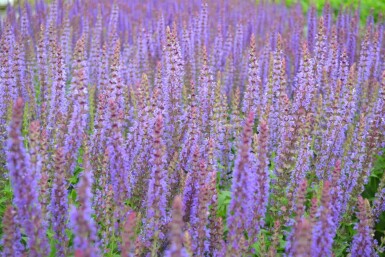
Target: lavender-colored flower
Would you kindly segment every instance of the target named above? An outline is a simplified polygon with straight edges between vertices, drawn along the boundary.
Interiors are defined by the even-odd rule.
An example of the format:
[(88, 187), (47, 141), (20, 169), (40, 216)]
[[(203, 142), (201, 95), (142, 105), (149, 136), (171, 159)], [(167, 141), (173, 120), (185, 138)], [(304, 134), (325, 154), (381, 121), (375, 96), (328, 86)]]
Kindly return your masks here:
[[(306, 225), (302, 222), (309, 222), (307, 219), (303, 218), (305, 211), (306, 192), (308, 184), (306, 180), (304, 180), (300, 183), (300, 187), (296, 196), (295, 213), (295, 219), (290, 220), (287, 224), (293, 224), (292, 229), (288, 237), (288, 241), (286, 245), (285, 251), (288, 256), (295, 256), (294, 253), (299, 250), (298, 242), (299, 244), (302, 239), (299, 239), (301, 232), (296, 230), (301, 229), (301, 226)], [(309, 241), (311, 240), (310, 238), (311, 236), (309, 231), (305, 236), (309, 236)], [(310, 250), (310, 247), (305, 249)], [(305, 224), (308, 225), (310, 224)]]
[(196, 183), (195, 188), (195, 192), (193, 196), (193, 201), (191, 209), (190, 219), (190, 223), (191, 227), (190, 234), (193, 237), (197, 239), (192, 242), (192, 247), (193, 251), (200, 255), (205, 255), (208, 251), (210, 233), (207, 227), (208, 221), (209, 208), (210, 198), (210, 189), (208, 183), (209, 178), (208, 173), (209, 167), (208, 169), (207, 165), (204, 160), (201, 160), (198, 165), (199, 165), (199, 172)]
[(49, 130), (53, 130), (53, 127), (58, 118), (58, 115), (64, 116), (68, 110), (68, 101), (66, 95), (66, 83), (67, 77), (66, 70), (64, 64), (63, 54), (61, 48), (55, 44), (53, 47), (55, 64), (52, 66), (54, 67), (53, 82), (51, 89), (50, 104), (49, 114), (47, 118), (48, 118), (48, 122)]
[(12, 206), (8, 206), (5, 211), (3, 218), (2, 226), (3, 230), (3, 234), (2, 238), (0, 242), (3, 248), (2, 251), (1, 256), (5, 257), (9, 256), (13, 256), (18, 257), (24, 256), (24, 247), (21, 241), (21, 236), (16, 209)]
[[(143, 221), (145, 234), (144, 232), (143, 236), (145, 240), (153, 240), (153, 247), (157, 248), (158, 241), (164, 238), (163, 226), (168, 222), (168, 216), (166, 211), (167, 203), (167, 195), (168, 177), (165, 162), (166, 155), (164, 154), (165, 148), (162, 137), (163, 135), (163, 117), (158, 114), (155, 125), (152, 146), (153, 149), (151, 161), (152, 165), (148, 187), (146, 203), (146, 209), (147, 207), (146, 215)], [(151, 249), (156, 252), (156, 249)]]
[(260, 97), (259, 99), (261, 84), (261, 80), (259, 76), (259, 69), (258, 65), (256, 39), (254, 34), (251, 37), (249, 55), (248, 78), (245, 93), (243, 99), (242, 111), (245, 113), (253, 112), (254, 114), (259, 112)]
[(80, 181), (78, 185), (77, 192), (77, 198), (79, 205), (78, 207), (72, 205), (70, 211), (70, 224), (75, 236), (74, 241), (74, 247), (75, 253), (80, 251), (86, 256), (94, 257), (99, 256), (98, 241), (97, 242), (96, 226), (92, 216), (93, 212), (92, 205), (92, 193), (91, 189), (93, 184), (93, 172), (90, 165), (89, 160), (88, 154), (86, 151), (84, 162), (84, 170), (81, 176)]
[(72, 115), (71, 115), (68, 126), (68, 133), (65, 139), (64, 146), (64, 153), (68, 161), (68, 169), (69, 175), (73, 173), (75, 167), (75, 163), (78, 151), (81, 145), (82, 140), (85, 132), (86, 132), (89, 109), (88, 98), (88, 90), (86, 77), (85, 70), (85, 63), (84, 59), (85, 51), (84, 47), (85, 42), (83, 37), (77, 42), (74, 57), (75, 61), (74, 68), (74, 73), (71, 86), (71, 95), (73, 99), (72, 107), (73, 107)]
[(252, 191), (254, 194), (253, 199), (250, 203), (250, 210), (253, 212), (252, 225), (250, 232), (249, 237), (256, 237), (261, 229), (264, 225), (265, 215), (266, 215), (269, 197), (270, 186), (269, 169), (268, 171), (269, 159), (268, 152), (269, 130), (267, 123), (263, 120), (261, 120), (259, 126), (259, 130), (257, 147), (256, 158), (256, 173), (250, 176), (251, 181), (253, 181), (254, 186), (251, 186)]
[(186, 221), (190, 221), (192, 210), (194, 204), (195, 203), (193, 202), (198, 200), (196, 196), (199, 191), (197, 189), (199, 181), (199, 164), (200, 150), (199, 146), (196, 142), (192, 148), (191, 159), (191, 167), (188, 171), (187, 177), (186, 177), (185, 181), (185, 185), (183, 189), (183, 196), (182, 194), (183, 206), (184, 220)]
[(136, 224), (137, 220), (135, 212), (130, 212), (127, 216), (127, 218), (124, 224), (124, 227), (122, 235), (122, 244), (121, 248), (122, 256), (125, 257), (129, 257), (133, 256), (133, 251), (135, 244), (134, 246), (135, 232)]
[[(53, 1), (38, 0), (21, 6), (8, 7), (4, 19), (0, 19), (0, 187), (11, 182), (13, 201), (4, 218), (4, 237), (6, 255), (19, 255), (19, 244), (12, 248), (9, 242), (22, 242), (24, 256), (49, 256), (50, 244), (57, 255), (96, 256), (120, 253), (125, 256), (223, 256), (257, 255), (276, 256), (282, 247), (281, 238), (286, 241), (286, 256), (332, 256), (340, 242), (339, 225), (354, 223), (356, 203), (367, 183), (377, 155), (381, 155), (385, 140), (385, 100), (384, 21), (369, 14), (366, 24), (360, 22), (361, 10), (340, 9), (334, 22), (330, 3), (325, 3), (322, 15), (318, 15), (316, 6), (311, 6), (305, 16), (299, 2), (291, 7), (269, 1), (221, 1), (125, 0)], [(363, 232), (346, 239), (351, 249), (365, 256), (361, 242), (376, 248), (372, 239), (364, 239), (374, 228), (366, 209), (367, 223), (358, 222), (357, 230)], [(373, 201), (372, 219), (377, 220), (385, 208), (385, 189), (383, 180)], [(73, 239), (68, 237), (68, 228), (74, 232)], [(75, 200), (72, 191), (75, 186), (78, 194)], [(260, 250), (254, 253), (256, 244)]]
[(311, 5), (310, 10), (308, 13), (308, 34), (307, 32), (308, 38), (308, 43), (310, 52), (312, 52), (314, 49), (315, 40), (315, 36), (317, 32), (317, 14), (316, 7)]
[(311, 251), (312, 251), (311, 244), (308, 243), (311, 241), (311, 225), (310, 221), (306, 218), (301, 218), (296, 224), (294, 230), (295, 228), (295, 233), (293, 236), (293, 240), (291, 250), (286, 256), (289, 257), (303, 257), (314, 256)]
[(270, 151), (276, 151), (279, 137), (280, 137), (279, 133), (280, 131), (279, 127), (283, 125), (283, 119), (282, 121), (281, 111), (285, 109), (285, 104), (284, 100), (286, 93), (286, 83), (285, 65), (286, 65), (284, 57), (283, 48), (283, 44), (282, 40), (281, 35), (277, 35), (277, 44), (276, 49), (273, 53), (272, 61), (271, 76), (271, 88), (272, 92), (271, 101), (271, 110), (269, 114), (269, 118), (268, 122), (270, 127), (269, 146)]
[(357, 216), (359, 220), (355, 227), (357, 233), (354, 237), (351, 245), (350, 252), (352, 257), (356, 257), (360, 256), (365, 257), (377, 256), (374, 246), (377, 245), (372, 236), (373, 233), (371, 225), (372, 224), (368, 210), (369, 206), (368, 202), (359, 195), (358, 202), (358, 207)]
[[(318, 30), (315, 39), (315, 43), (314, 52), (315, 58), (316, 80), (318, 85), (321, 86), (321, 82), (323, 74), (323, 70), (325, 66), (326, 62), (326, 50), (327, 38), (325, 28), (325, 22), (323, 17), (320, 17), (320, 18), (318, 22)], [(336, 49), (331, 48), (334, 52)]]
[(170, 238), (171, 244), (170, 249), (166, 251), (165, 256), (170, 257), (183, 257), (188, 256), (186, 251), (183, 246), (183, 217), (182, 204), (182, 200), (180, 196), (176, 196), (173, 202), (173, 209), (172, 216), (171, 229)]
[[(249, 190), (253, 190), (250, 180), (255, 167), (250, 156), (252, 133), (252, 129), (254, 121), (254, 115), (251, 111), (248, 115), (239, 145), (240, 149), (237, 157), (235, 161), (235, 165), (233, 173), (233, 178), (231, 190), (232, 195), (228, 210), (228, 219), (229, 235), (228, 252), (232, 254), (238, 254), (243, 253), (245, 245), (242, 245), (244, 238), (243, 234), (249, 230), (253, 216), (252, 218), (249, 202), (253, 201), (250, 197)], [(262, 168), (264, 164), (261, 163)]]
[(309, 50), (305, 42), (302, 46), (302, 58), (300, 64), (299, 70), (296, 76), (295, 81), (296, 89), (294, 97), (293, 106), (293, 112), (296, 112), (302, 108), (307, 112), (312, 111), (314, 112), (315, 105), (312, 104), (315, 98), (315, 94), (317, 91), (317, 86), (315, 78), (313, 68), (314, 70), (314, 59), (310, 55)]
[(56, 252), (57, 256), (66, 256), (67, 252), (68, 244), (68, 239), (66, 235), (66, 231), (68, 219), (68, 199), (66, 175), (65, 164), (65, 160), (63, 150), (63, 148), (58, 148), (55, 154), (55, 162), (54, 166), (55, 170), (51, 195), (51, 202), (50, 207), (51, 221), (55, 239), (57, 243), (56, 248)]
[(327, 181), (325, 181), (323, 186), (321, 202), (321, 206), (319, 208), (317, 216), (319, 220), (315, 225), (313, 229), (313, 235), (311, 251), (313, 256), (331, 256), (332, 250), (332, 246), (334, 238), (333, 231), (334, 226), (332, 212), (331, 214), (332, 208), (332, 203), (330, 197), (330, 183)]
[(373, 219), (377, 221), (380, 215), (384, 210), (385, 212), (385, 176), (383, 176), (380, 182), (377, 193), (376, 194), (374, 199), (372, 213), (373, 215)]
[(14, 203), (18, 211), (18, 215), (23, 232), (27, 235), (28, 239), (27, 244), (31, 256), (45, 256), (48, 252), (48, 241), (46, 235), (46, 225), (43, 219), (41, 208), (38, 198), (38, 175), (31, 173), (31, 164), (29, 155), (24, 148), (23, 139), (21, 135), (21, 130), (24, 104), (22, 98), (17, 98), (13, 111), (12, 120), (9, 129), (9, 137), (7, 147), (7, 165), (10, 173), (10, 177), (14, 193)]

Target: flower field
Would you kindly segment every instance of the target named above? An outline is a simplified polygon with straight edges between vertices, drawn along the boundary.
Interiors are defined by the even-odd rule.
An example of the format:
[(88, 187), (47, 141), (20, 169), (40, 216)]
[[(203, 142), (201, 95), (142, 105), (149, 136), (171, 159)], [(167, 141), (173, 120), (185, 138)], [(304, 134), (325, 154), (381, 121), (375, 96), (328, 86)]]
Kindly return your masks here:
[(313, 257), (342, 256), (361, 257), (384, 256), (385, 234), (385, 26), (384, 18), (369, 15), (365, 23), (360, 20), (360, 9), (341, 9), (336, 16), (327, 2), (320, 14), (312, 6), (305, 15), (300, 4), (288, 7), (283, 4), (242, 0), (221, 0), (205, 2), (198, 0), (96, 0), (40, 1), (9, 7), (0, 24), (0, 256), (63, 257), (130, 256), (205, 257), (262, 256)]

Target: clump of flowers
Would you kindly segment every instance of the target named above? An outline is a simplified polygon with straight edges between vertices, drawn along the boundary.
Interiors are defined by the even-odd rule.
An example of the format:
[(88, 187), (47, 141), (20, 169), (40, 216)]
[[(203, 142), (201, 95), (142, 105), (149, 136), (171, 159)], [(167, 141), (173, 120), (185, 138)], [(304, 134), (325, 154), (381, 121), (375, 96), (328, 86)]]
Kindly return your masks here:
[(306, 15), (299, 4), (289, 7), (277, 3), (249, 1), (170, 1), (130, 0), (40, 1), (7, 8), (7, 15), (0, 19), (0, 182), (9, 193), (0, 196), (0, 249), (2, 256), (224, 256), (376, 256), (382, 253), (383, 232), (375, 229), (382, 225), (385, 208), (385, 175), (374, 166), (385, 145), (385, 25), (382, 18), (369, 16), (366, 23), (360, 22), (359, 11), (341, 9), (335, 16), (328, 3), (320, 16), (312, 6)]

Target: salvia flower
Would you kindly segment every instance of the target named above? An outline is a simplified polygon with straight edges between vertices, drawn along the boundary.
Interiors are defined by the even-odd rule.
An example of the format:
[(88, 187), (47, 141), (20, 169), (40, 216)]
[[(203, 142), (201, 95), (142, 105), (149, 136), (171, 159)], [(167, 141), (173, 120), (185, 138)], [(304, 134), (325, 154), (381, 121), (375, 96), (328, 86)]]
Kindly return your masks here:
[(133, 256), (133, 251), (135, 244), (134, 244), (136, 224), (137, 220), (135, 212), (130, 212), (127, 216), (127, 218), (124, 224), (124, 229), (122, 235), (122, 247), (121, 245), (122, 256), (127, 257), (129, 257)]
[(17, 218), (17, 213), (16, 209), (12, 206), (8, 206), (5, 211), (2, 224), (3, 230), (3, 235), (1, 241), (0, 241), (3, 248), (2, 251), (2, 256), (4, 257), (11, 256), (20, 257), (24, 255), (24, 247), (21, 241), (21, 235)]
[(306, 218), (301, 218), (295, 226), (295, 232), (293, 236), (293, 242), (291, 247), (291, 251), (285, 256), (292, 257), (304, 257), (313, 256), (311, 250), (312, 252), (311, 246), (312, 245), (308, 243), (311, 241), (311, 226), (310, 221)]
[(21, 131), (24, 104), (22, 99), (18, 98), (15, 103), (13, 111), (12, 120), (9, 129), (9, 136), (7, 148), (7, 162), (10, 173), (10, 177), (14, 190), (14, 204), (18, 211), (20, 222), (24, 233), (28, 236), (27, 247), (29, 248), (31, 256), (43, 256), (47, 254), (48, 250), (48, 242), (46, 236), (46, 225), (43, 218), (36, 188), (38, 188), (37, 176), (32, 173), (30, 158), (24, 147)]
[(96, 243), (97, 239), (95, 223), (92, 216), (93, 212), (91, 202), (92, 204), (92, 193), (91, 189), (93, 184), (93, 173), (91, 169), (89, 161), (87, 156), (85, 155), (84, 165), (84, 170), (81, 177), (77, 190), (77, 195), (79, 206), (71, 206), (70, 215), (70, 224), (74, 232), (74, 247), (75, 253), (80, 251), (86, 256), (93, 257), (99, 256), (98, 246)]
[[(151, 162), (152, 166), (148, 187), (146, 203), (147, 210), (146, 215), (143, 221), (146, 231), (143, 235), (146, 240), (152, 239), (154, 245), (158, 245), (158, 240), (163, 239), (164, 236), (163, 227), (168, 221), (168, 217), (166, 212), (167, 200), (167, 182), (168, 184), (167, 170), (164, 163), (166, 157), (164, 154), (165, 148), (162, 137), (163, 135), (163, 117), (158, 114), (155, 125), (152, 145), (153, 145)], [(152, 246), (156, 248), (158, 246)]]
[(377, 256), (374, 246), (376, 245), (376, 243), (372, 236), (373, 233), (371, 225), (372, 224), (368, 210), (369, 206), (367, 201), (360, 196), (358, 199), (358, 207), (357, 216), (359, 220), (355, 227), (358, 233), (354, 236), (350, 251), (352, 257), (356, 257), (360, 256), (364, 257)]
[[(0, 20), (0, 190), (5, 193), (0, 200), (0, 219), (4, 222), (1, 250), (8, 256), (95, 256), (108, 255), (139, 256), (278, 256), (284, 250), (286, 256), (334, 256), (340, 250), (351, 249), (350, 255), (374, 255), (382, 250), (374, 242), (373, 229), (381, 226), (385, 203), (384, 177), (380, 183), (370, 210), (359, 197), (372, 189), (375, 178), (376, 158), (384, 154), (385, 138), (385, 71), (384, 19), (370, 14), (366, 23), (361, 22), (364, 5), (354, 10), (343, 8), (332, 14), (332, 4), (326, 3), (321, 15), (316, 6), (310, 6), (306, 15), (300, 3), (290, 6), (270, 1), (214, 1), (92, 0), (83, 1), (40, 0), (8, 8)], [(347, 225), (358, 221), (355, 233), (344, 233)]]
[[(250, 224), (252, 217), (250, 216), (251, 212), (249, 205), (250, 197), (249, 190), (253, 190), (249, 182), (255, 167), (251, 160), (250, 155), (252, 135), (252, 131), (254, 120), (254, 114), (250, 112), (247, 118), (239, 146), (240, 146), (240, 151), (235, 162), (235, 166), (233, 176), (233, 182), (231, 190), (232, 196), (228, 211), (229, 241), (228, 252), (235, 254), (241, 253), (244, 249), (245, 245), (240, 245), (242, 242), (243, 234), (250, 229)], [(265, 185), (261, 185), (262, 190)], [(265, 165), (263, 162), (261, 165)]]
[(51, 194), (51, 198), (50, 211), (52, 218), (52, 226), (57, 244), (56, 247), (56, 256), (66, 256), (67, 249), (68, 245), (68, 239), (66, 235), (66, 231), (68, 219), (68, 198), (67, 187), (68, 187), (66, 179), (65, 161), (63, 148), (59, 147), (55, 153), (55, 165), (54, 163), (55, 172)]
[(334, 236), (333, 231), (334, 226), (332, 212), (332, 203), (330, 197), (330, 183), (327, 181), (325, 181), (323, 187), (321, 200), (321, 204), (319, 208), (317, 216), (318, 220), (313, 229), (312, 250), (312, 256), (330, 256), (332, 252), (332, 245)]
[(183, 246), (184, 237), (183, 230), (183, 219), (182, 200), (180, 196), (176, 196), (173, 202), (172, 220), (171, 225), (170, 241), (171, 241), (170, 249), (166, 251), (166, 255), (164, 256), (171, 257), (181, 257), (188, 256), (186, 250)]

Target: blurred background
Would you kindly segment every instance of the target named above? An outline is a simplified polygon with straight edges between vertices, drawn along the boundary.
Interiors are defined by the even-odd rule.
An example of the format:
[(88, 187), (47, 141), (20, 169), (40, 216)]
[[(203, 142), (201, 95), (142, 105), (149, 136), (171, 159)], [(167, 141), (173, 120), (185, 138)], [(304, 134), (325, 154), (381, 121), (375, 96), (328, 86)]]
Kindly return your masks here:
[[(384, 16), (385, 12), (385, 0), (321, 0), (257, 0), (257, 2), (265, 1), (270, 1), (275, 2), (284, 3), (289, 6), (292, 6), (296, 4), (300, 4), (303, 8), (306, 13), (310, 6), (315, 6), (320, 14), (325, 3), (329, 2), (335, 14), (342, 8), (346, 9), (346, 8), (355, 10), (360, 6), (360, 13), (361, 21), (364, 22), (369, 15), (372, 14), (375, 20), (382, 19), (381, 15)], [(4, 14), (7, 4), (9, 3), (13, 5), (23, 4), (26, 1), (33, 3), (38, 0), (0, 0), (0, 13)], [(206, 0), (206, 2), (210, 3), (210, 0)], [(61, 0), (64, 1), (72, 1), (70, 0)], [(240, 1), (248, 1), (246, 0), (237, 0)], [(50, 0), (46, 0), (44, 1), (50, 2)], [(87, 0), (80, 0), (85, 1)], [(127, 0), (125, 1), (131, 1)]]

